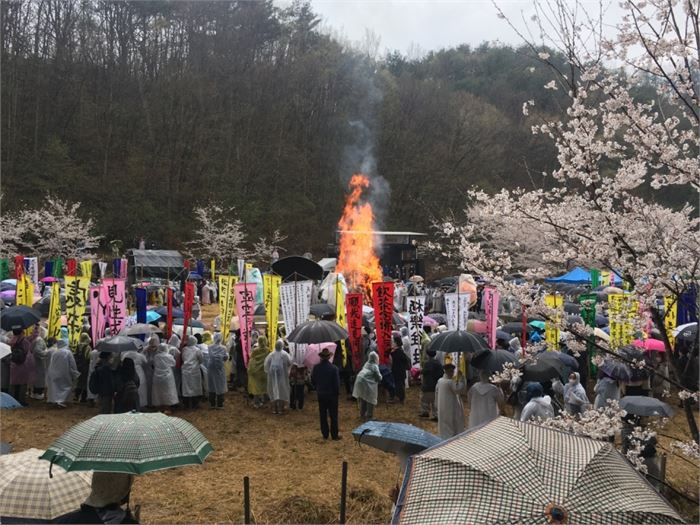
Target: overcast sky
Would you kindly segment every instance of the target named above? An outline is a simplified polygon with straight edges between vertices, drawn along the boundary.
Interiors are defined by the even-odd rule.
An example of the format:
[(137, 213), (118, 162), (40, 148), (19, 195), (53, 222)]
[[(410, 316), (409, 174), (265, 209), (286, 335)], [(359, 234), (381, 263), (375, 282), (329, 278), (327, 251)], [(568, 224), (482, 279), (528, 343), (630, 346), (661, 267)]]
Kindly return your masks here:
[[(497, 41), (509, 44), (519, 44), (520, 40), (504, 20), (498, 18), (496, 9), (490, 0), (311, 0), (312, 7), (322, 18), (326, 27), (352, 42), (363, 41), (367, 28), (380, 38), (379, 53), (383, 54), (387, 50), (399, 50), (405, 54), (417, 45), (423, 52), (467, 43), (475, 46), (485, 41)], [(527, 21), (534, 12), (531, 0), (498, 0), (498, 4), (509, 18), (519, 22), (519, 26), (523, 26), (522, 15)], [(606, 21), (613, 22), (620, 10), (614, 5), (607, 10)], [(594, 10), (598, 4), (597, 0), (584, 0), (585, 4)], [(277, 0), (277, 4), (287, 4), (290, 0)]]

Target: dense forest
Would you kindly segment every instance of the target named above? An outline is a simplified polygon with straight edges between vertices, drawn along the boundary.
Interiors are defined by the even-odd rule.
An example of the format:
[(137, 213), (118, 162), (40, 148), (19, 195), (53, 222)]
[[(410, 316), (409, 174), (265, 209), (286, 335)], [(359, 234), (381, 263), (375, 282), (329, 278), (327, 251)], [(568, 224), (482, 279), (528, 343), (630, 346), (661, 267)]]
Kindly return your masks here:
[(463, 191), (474, 184), (489, 189), (545, 183), (542, 172), (554, 167), (554, 150), (544, 138), (532, 136), (521, 111), (524, 100), (535, 100), (535, 111), (562, 112), (561, 94), (542, 89), (551, 73), (521, 50), (498, 45), (462, 46), (411, 59), (397, 52), (379, 57), (372, 43), (349, 45), (320, 30), (319, 19), (304, 2), (282, 9), (266, 1), (199, 2), (63, 0), (39, 0), (32, 2), (2, 2), (2, 207), (41, 206), (45, 191), (82, 204), (91, 211), (105, 240), (123, 239), (126, 246), (141, 235), (160, 246), (179, 247), (192, 236), (194, 207), (212, 200), (234, 207), (253, 238), (281, 229), (292, 251), (321, 253), (332, 237), (341, 209), (346, 183), (353, 171), (365, 169), (378, 180), (377, 205), (384, 228), (428, 231), (432, 216), (464, 205)]

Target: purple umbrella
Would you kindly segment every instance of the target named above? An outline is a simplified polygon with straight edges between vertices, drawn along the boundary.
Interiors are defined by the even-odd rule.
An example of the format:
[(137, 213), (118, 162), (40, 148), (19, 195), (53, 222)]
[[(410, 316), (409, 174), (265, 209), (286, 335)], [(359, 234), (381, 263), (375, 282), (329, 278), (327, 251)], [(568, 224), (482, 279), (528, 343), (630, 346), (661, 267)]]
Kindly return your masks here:
[(40, 281), (44, 283), (49, 283), (58, 282), (59, 280), (60, 279), (53, 277), (49, 276), (41, 279)]
[(439, 325), (438, 321), (429, 316), (424, 316), (423, 319), (423, 325), (425, 326), (438, 327)]
[(16, 291), (14, 290), (7, 290), (0, 292), (0, 298), (4, 300), (9, 300), (13, 301), (14, 300), (16, 295)]

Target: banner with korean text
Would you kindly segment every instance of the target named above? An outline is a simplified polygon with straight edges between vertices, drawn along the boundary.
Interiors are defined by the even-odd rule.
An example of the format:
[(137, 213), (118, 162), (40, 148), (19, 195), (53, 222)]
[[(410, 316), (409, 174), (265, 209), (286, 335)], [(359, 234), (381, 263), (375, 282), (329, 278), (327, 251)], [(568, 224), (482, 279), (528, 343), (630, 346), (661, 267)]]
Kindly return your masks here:
[(393, 314), (394, 308), (393, 303), (394, 285), (393, 281), (372, 282), (372, 294), (375, 324), (377, 339), (377, 344), (380, 360), (380, 364), (387, 364), (389, 360), (389, 355), (391, 351), (391, 345)]

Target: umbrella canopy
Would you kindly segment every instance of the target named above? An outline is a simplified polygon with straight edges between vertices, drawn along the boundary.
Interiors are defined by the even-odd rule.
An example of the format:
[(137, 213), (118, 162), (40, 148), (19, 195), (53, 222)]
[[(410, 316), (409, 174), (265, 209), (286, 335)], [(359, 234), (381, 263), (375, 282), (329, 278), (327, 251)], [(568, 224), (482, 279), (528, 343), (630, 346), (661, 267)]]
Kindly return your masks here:
[(138, 323), (136, 324), (124, 329), (120, 333), (120, 335), (134, 336), (139, 335), (148, 335), (156, 333), (162, 333), (161, 328), (150, 324)]
[(318, 320), (316, 321), (308, 321), (297, 326), (287, 337), (288, 341), (296, 343), (303, 343), (307, 344), (328, 342), (332, 342), (346, 339), (348, 335), (347, 331), (335, 322), (329, 321)]
[(202, 280), (202, 276), (198, 273), (194, 272), (190, 272), (188, 275), (187, 279), (190, 280)]
[(576, 324), (585, 324), (582, 317), (581, 316), (573, 315), (569, 315), (564, 318), (564, 323), (568, 326), (572, 326)]
[(438, 327), (440, 323), (436, 320), (433, 318), (429, 316), (424, 316), (422, 320), (423, 322), (423, 326)]
[(88, 470), (134, 474), (139, 474), (187, 465), (202, 464), (213, 449), (210, 443), (193, 425), (182, 419), (167, 416), (161, 413), (141, 413), (132, 412), (124, 414), (99, 415), (72, 427), (54, 442), (41, 457), (69, 471)]
[(503, 417), (487, 423), (410, 458), (392, 522), (396, 524), (511, 523), (527, 524), (570, 523), (620, 524), (625, 523), (683, 523), (682, 518), (610, 443), (590, 439)]
[(43, 451), (38, 449), (29, 449), (24, 451), (0, 456), (0, 516), (38, 520), (52, 520), (64, 514), (78, 509), (91, 492), (92, 472), (67, 472), (61, 468), (54, 469), (52, 478), (48, 474), (47, 463), (38, 459)]
[(482, 320), (474, 319), (469, 319), (467, 322), (467, 328), (469, 331), (481, 334), (486, 334), (488, 331), (488, 326), (486, 322)]
[(323, 268), (315, 262), (307, 258), (300, 256), (287, 256), (272, 263), (271, 267), (274, 272), (279, 275), (285, 280), (296, 276), (299, 280), (305, 279), (316, 280), (321, 280), (323, 277)]
[(545, 322), (540, 320), (533, 320), (528, 323), (528, 325), (536, 329), (541, 331), (545, 330), (546, 326)]
[(674, 332), (677, 341), (692, 342), (697, 338), (697, 323), (690, 323), (677, 328)]
[(10, 355), (11, 351), (11, 347), (5, 343), (1, 342), (0, 343), (0, 359), (4, 358), (5, 356)]
[(386, 452), (408, 456), (420, 452), (441, 442), (441, 438), (424, 430), (409, 424), (391, 422), (369, 421), (352, 430), (353, 438), (358, 442)]
[(606, 375), (613, 379), (627, 383), (632, 381), (633, 374), (630, 366), (625, 363), (615, 359), (605, 359), (603, 363), (598, 368)]
[[(188, 320), (188, 327), (191, 328), (205, 328), (205, 324), (201, 321), (193, 319)], [(184, 318), (173, 319), (173, 324), (176, 325), (184, 325)]]
[(415, 283), (419, 283), (424, 282), (424, 278), (422, 276), (418, 275), (414, 275), (409, 278), (409, 281)]
[(608, 326), (609, 322), (608, 318), (606, 316), (599, 314), (597, 314), (595, 318), (595, 322), (597, 327), (603, 327)]
[(573, 303), (567, 303), (569, 302), (563, 304), (564, 312), (570, 314), (579, 314), (581, 308), (579, 304)]
[(55, 277), (49, 276), (41, 279), (40, 278), (40, 282), (47, 283), (59, 282), (59, 279)]
[(6, 280), (2, 280), (0, 284), (6, 285), (10, 285), (16, 287), (17, 284), (17, 280), (15, 279), (4, 279)]
[(161, 318), (160, 314), (154, 310), (148, 310), (146, 316), (146, 321), (147, 323), (151, 323), (157, 321)]
[(138, 347), (132, 338), (125, 335), (118, 335), (104, 339), (98, 342), (96, 348), (99, 352), (122, 353), (120, 352), (134, 351), (138, 349)]
[(312, 370), (314, 366), (320, 363), (321, 359), (318, 354), (324, 349), (328, 349), (331, 354), (330, 360), (332, 363), (337, 345), (333, 342), (325, 342), (327, 343), (313, 344), (308, 345), (305, 352), (303, 362), (306, 367), (310, 370)]
[(551, 283), (574, 284), (572, 285), (590, 283), (591, 279), (590, 273), (581, 267), (577, 267), (565, 274), (557, 277), (546, 278), (545, 282)]
[(335, 307), (329, 304), (325, 303), (312, 304), (310, 308), (310, 313), (319, 319), (326, 317), (334, 316), (336, 312)]
[(443, 332), (434, 337), (430, 343), (430, 348), (437, 352), (453, 353), (454, 352), (479, 353), (489, 351), (489, 349), (482, 337), (478, 336), (473, 333), (461, 330), (452, 330)]
[(526, 363), (522, 368), (523, 373), (522, 378), (523, 382), (529, 381), (544, 382), (555, 378), (559, 378), (565, 382), (570, 370), (569, 367), (554, 355), (549, 356), (550, 352), (544, 352), (536, 355), (536, 362), (532, 363)]
[(475, 368), (488, 371), (490, 373), (497, 373), (503, 370), (503, 365), (509, 362), (512, 363), (516, 363), (517, 359), (513, 354), (504, 350), (498, 349), (493, 351), (487, 350), (474, 356), (471, 361), (472, 366)]
[(513, 338), (513, 335), (509, 333), (505, 332), (501, 330), (497, 330), (496, 333), (496, 339), (507, 343), (508, 342)]
[(546, 351), (546, 352), (538, 354), (538, 358), (543, 356), (547, 359), (556, 358), (569, 368), (575, 371), (579, 369), (579, 364), (576, 358), (569, 354), (558, 351)]
[[(162, 317), (167, 319), (167, 307), (163, 306), (156, 308), (154, 311)], [(172, 314), (173, 318), (183, 318), (184, 316), (182, 309), (178, 308), (173, 308), (172, 310)]]
[(22, 405), (13, 397), (9, 394), (5, 392), (0, 392), (0, 409), (7, 409), (22, 408)]
[(9, 331), (16, 329), (23, 329), (36, 324), (41, 320), (40, 314), (35, 310), (25, 305), (20, 305), (7, 308), (2, 311), (0, 322), (2, 329)]
[[(518, 335), (522, 334), (523, 328), (521, 322), (511, 322), (507, 323), (500, 327), (500, 330), (514, 335)], [(527, 324), (527, 332), (530, 333), (535, 329), (531, 326)]]
[(447, 324), (447, 317), (445, 314), (439, 313), (431, 312), (429, 316), (435, 321), (436, 321), (440, 324)]
[(608, 341), (610, 336), (605, 332), (599, 328), (594, 328), (593, 334), (594, 336), (603, 340), (607, 342)]
[(668, 404), (656, 398), (645, 396), (625, 396), (620, 399), (620, 407), (629, 413), (640, 416), (654, 416), (673, 417), (673, 410)]
[(651, 338), (644, 340), (637, 339), (632, 342), (635, 347), (643, 349), (645, 351), (650, 351), (665, 352), (666, 349), (663, 341)]

